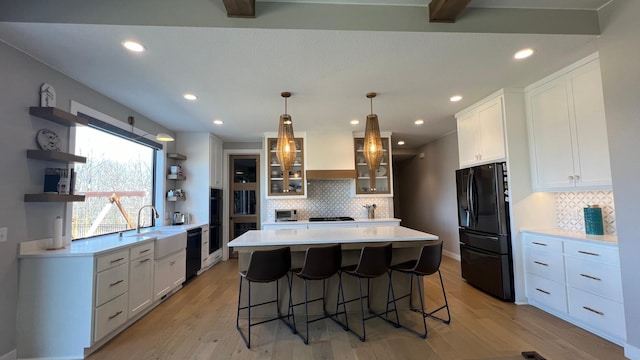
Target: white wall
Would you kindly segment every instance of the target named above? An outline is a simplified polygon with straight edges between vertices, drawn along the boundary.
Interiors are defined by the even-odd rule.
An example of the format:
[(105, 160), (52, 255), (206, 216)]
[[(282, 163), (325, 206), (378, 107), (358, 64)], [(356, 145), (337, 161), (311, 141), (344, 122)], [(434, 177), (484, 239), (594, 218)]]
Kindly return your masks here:
[(640, 213), (640, 159), (639, 155), (640, 142), (640, 0), (614, 0), (600, 12), (602, 35), (599, 41), (599, 47), (607, 123), (613, 185), (616, 208), (616, 216), (619, 245), (627, 331), (627, 345), (624, 354), (631, 359), (640, 359), (640, 291), (638, 275), (640, 271), (640, 223), (637, 218)]
[(443, 241), (445, 254), (459, 259), (459, 244), (457, 210), (456, 206), (457, 202), (455, 172), (458, 168), (458, 156), (457, 133), (454, 132), (424, 146), (417, 152), (425, 156), (417, 155), (412, 158), (394, 164), (396, 175), (395, 181), (397, 185), (395, 195), (399, 197), (398, 202), (399, 208), (394, 209), (396, 217), (402, 219), (401, 225), (438, 235)]
[(135, 116), (138, 128), (151, 133), (170, 132), (140, 115), (65, 76), (0, 42), (0, 124), (0, 169), (2, 169), (2, 195), (0, 195), (0, 227), (8, 227), (8, 240), (0, 245), (0, 278), (2, 290), (0, 292), (0, 357), (16, 348), (16, 323), (18, 280), (17, 244), (24, 241), (50, 237), (52, 232), (52, 220), (57, 216), (64, 216), (66, 204), (60, 203), (25, 203), (22, 196), (26, 193), (37, 193), (42, 191), (43, 181), (43, 170), (48, 163), (26, 158), (26, 149), (36, 149), (35, 134), (39, 129), (46, 128), (55, 131), (62, 139), (64, 149), (68, 146), (68, 128), (51, 122), (33, 117), (29, 115), (29, 107), (39, 105), (39, 89), (41, 84), (47, 82), (55, 87), (57, 95), (57, 107), (66, 111), (70, 111), (70, 100), (75, 100), (113, 117), (125, 121), (128, 115)]

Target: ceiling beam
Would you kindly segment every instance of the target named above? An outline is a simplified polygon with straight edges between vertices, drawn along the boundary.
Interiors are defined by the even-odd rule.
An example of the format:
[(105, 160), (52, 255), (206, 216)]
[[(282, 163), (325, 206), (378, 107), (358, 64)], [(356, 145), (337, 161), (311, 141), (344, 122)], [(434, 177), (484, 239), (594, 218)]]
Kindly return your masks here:
[(465, 8), (469, 4), (470, 0), (432, 0), (429, 5), (429, 22), (435, 22), (454, 23), (456, 19)]
[(227, 12), (227, 17), (234, 18), (255, 18), (255, 0), (223, 0), (223, 2)]

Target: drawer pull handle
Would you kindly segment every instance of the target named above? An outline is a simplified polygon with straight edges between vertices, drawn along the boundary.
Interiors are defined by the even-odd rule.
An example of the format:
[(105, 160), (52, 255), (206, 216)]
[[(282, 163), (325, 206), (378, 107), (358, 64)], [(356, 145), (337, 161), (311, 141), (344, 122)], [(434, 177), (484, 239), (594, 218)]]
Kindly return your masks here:
[(579, 250), (578, 253), (579, 253), (592, 256), (600, 256), (600, 254), (590, 252)]
[(534, 261), (534, 263), (539, 265), (546, 266), (550, 266), (547, 264), (542, 262), (536, 261)]
[(175, 265), (175, 263), (177, 262), (174, 261), (170, 262), (170, 265)]
[(543, 290), (539, 288), (536, 288), (536, 290), (545, 294), (550, 295), (551, 293), (547, 291)]
[(604, 313), (600, 311), (594, 309), (587, 306), (583, 306), (584, 309), (597, 314), (600, 315), (604, 315)]
[(122, 258), (115, 259), (110, 261), (110, 263), (113, 263), (111, 264), (124, 260), (124, 257), (120, 257)]
[(138, 263), (143, 263), (151, 260), (148, 258), (142, 260)]
[(590, 279), (598, 281), (599, 281), (603, 280), (600, 278), (585, 274), (582, 274), (581, 272), (580, 276)]
[(147, 252), (151, 250), (152, 249), (146, 249), (141, 251), (140, 250), (139, 254), (142, 254)]
[(119, 311), (117, 312), (113, 315), (109, 316), (109, 318), (107, 319), (111, 320), (115, 318), (121, 314), (122, 314), (123, 311)]
[(538, 242), (531, 242), (535, 245), (544, 246), (548, 246), (547, 244)]
[(117, 285), (125, 281), (123, 280), (119, 280), (115, 282), (110, 284), (110, 287), (116, 286)]

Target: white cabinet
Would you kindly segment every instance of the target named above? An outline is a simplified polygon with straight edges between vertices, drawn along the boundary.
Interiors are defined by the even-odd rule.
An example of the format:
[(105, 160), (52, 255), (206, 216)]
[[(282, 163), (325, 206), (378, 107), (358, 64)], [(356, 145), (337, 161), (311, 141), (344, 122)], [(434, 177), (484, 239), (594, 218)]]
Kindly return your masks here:
[(161, 259), (156, 259), (154, 271), (154, 300), (158, 300), (170, 293), (184, 282), (186, 274), (186, 251), (185, 249), (167, 256)]
[(611, 179), (606, 125), (599, 60), (591, 57), (526, 88), (526, 100), (533, 182), (534, 190), (560, 190), (582, 188), (605, 188), (611, 186)]
[(214, 188), (222, 189), (223, 185), (223, 143), (218, 139), (212, 136), (210, 139), (210, 162), (211, 160), (210, 169), (210, 186)]
[(527, 296), (530, 304), (552, 313), (587, 330), (618, 344), (622, 344), (626, 340), (624, 310), (618, 249), (615, 245), (601, 245), (586, 241), (572, 240), (551, 236), (545, 236), (537, 234), (525, 233), (523, 237)]
[(203, 226), (202, 229), (201, 255), (201, 269), (206, 269), (210, 264), (210, 257), (209, 253), (210, 241), (210, 234), (208, 226)]
[(503, 95), (497, 95), (484, 100), (461, 112), (456, 115), (457, 123), (459, 158), (460, 169), (484, 163), (499, 161), (504, 160), (506, 156), (504, 134), (504, 120), (503, 99)]
[(128, 265), (129, 257), (129, 249), (126, 249), (100, 256), (96, 258), (95, 307), (93, 342), (98, 341), (127, 321), (127, 293), (129, 286), (129, 269)]
[(154, 241), (130, 248), (129, 277), (129, 291), (128, 318), (132, 318), (152, 304), (153, 298), (154, 262)]

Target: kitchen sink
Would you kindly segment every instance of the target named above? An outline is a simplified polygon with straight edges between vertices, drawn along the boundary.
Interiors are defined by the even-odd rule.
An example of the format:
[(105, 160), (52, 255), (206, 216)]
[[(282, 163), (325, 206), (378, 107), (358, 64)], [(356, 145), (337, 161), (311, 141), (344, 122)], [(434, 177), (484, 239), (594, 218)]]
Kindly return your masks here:
[(125, 236), (130, 237), (156, 237), (155, 244), (155, 258), (159, 259), (186, 248), (187, 238), (187, 231), (180, 229), (166, 229), (151, 229), (144, 231), (144, 230), (139, 233), (135, 233)]

